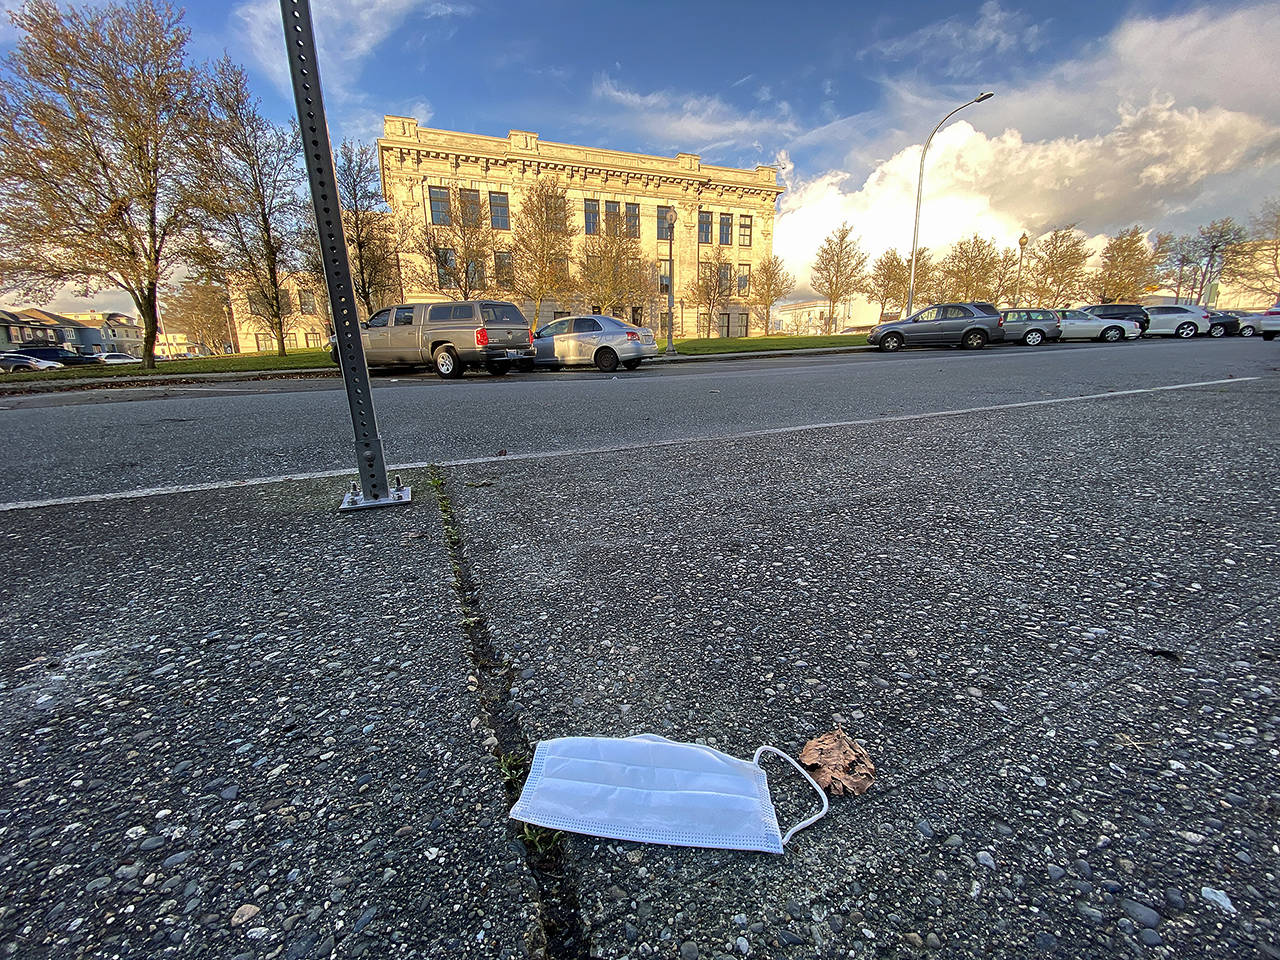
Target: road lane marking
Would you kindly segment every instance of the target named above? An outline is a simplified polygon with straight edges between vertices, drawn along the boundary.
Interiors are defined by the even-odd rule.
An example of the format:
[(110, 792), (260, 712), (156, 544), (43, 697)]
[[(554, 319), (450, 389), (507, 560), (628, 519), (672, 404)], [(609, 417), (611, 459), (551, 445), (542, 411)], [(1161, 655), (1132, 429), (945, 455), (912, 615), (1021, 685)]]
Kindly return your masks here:
[[(845, 427), (928, 420), (979, 413), (1013, 410), (1223, 385), (1231, 385), (1261, 380), (1260, 375), (1184, 383), (963, 408), (768, 428), (716, 435), (698, 436), (617, 445), (445, 460), (428, 460), (389, 465), (388, 473), (426, 468), (432, 466), (450, 467), (521, 461), (559, 459), (578, 456), (631, 452), (689, 444), (729, 441)], [(350, 467), (240, 479), (234, 479), (42, 499), (0, 503), (0, 513), (57, 506), (139, 499), (159, 496), (271, 485), (292, 481), (355, 476), (357, 471)]]

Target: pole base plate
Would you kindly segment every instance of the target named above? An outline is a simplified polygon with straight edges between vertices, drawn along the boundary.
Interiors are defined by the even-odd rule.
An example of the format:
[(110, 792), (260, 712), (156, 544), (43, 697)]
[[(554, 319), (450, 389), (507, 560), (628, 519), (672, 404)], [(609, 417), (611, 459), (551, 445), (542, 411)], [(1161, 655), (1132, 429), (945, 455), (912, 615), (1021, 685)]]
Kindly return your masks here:
[(375, 499), (366, 499), (361, 492), (348, 492), (338, 508), (340, 512), (348, 512), (407, 504), (411, 503), (412, 491), (412, 486), (403, 486), (397, 489), (392, 489), (387, 497)]

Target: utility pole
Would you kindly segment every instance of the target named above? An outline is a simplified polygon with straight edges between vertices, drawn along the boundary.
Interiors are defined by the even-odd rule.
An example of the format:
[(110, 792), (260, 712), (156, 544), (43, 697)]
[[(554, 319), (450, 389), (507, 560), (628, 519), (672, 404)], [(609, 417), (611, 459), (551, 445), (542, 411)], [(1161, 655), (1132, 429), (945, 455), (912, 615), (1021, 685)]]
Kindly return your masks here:
[(310, 5), (309, 0), (280, 0), (287, 54), (324, 266), (325, 277), (336, 336), (337, 359), (343, 375), (354, 433), (360, 484), (354, 482), (338, 509), (347, 511), (403, 504), (411, 501), (411, 488), (402, 485), (397, 475), (393, 487), (388, 488), (383, 447), (378, 431), (344, 233), (331, 144), (325, 114)]

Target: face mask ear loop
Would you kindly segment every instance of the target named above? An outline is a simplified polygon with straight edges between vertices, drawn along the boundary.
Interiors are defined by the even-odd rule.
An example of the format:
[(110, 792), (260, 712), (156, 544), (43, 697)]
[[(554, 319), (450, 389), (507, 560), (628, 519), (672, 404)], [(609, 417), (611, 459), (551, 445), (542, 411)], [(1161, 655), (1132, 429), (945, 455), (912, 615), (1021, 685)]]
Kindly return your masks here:
[(806, 828), (825, 816), (829, 808), (828, 800), (825, 793), (808, 772), (799, 763), (786, 753), (772, 746), (762, 745), (754, 752), (753, 761), (758, 767), (761, 754), (766, 751), (770, 752), (784, 759), (803, 775), (817, 793), (821, 799), (822, 807), (821, 811), (815, 815), (796, 824), (781, 839), (784, 846), (796, 832)]

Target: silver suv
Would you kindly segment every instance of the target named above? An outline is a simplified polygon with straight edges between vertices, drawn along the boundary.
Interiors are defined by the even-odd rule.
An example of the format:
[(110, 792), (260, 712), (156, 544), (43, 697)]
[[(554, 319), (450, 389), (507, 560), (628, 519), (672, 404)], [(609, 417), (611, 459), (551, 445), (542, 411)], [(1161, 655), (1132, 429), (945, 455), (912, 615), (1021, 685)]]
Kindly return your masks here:
[(1204, 307), (1189, 305), (1161, 305), (1159, 306), (1147, 306), (1145, 309), (1150, 321), (1145, 333), (1150, 336), (1172, 336), (1183, 339), (1210, 332), (1211, 322), (1208, 310)]
[(934, 304), (904, 319), (880, 324), (868, 333), (868, 342), (885, 352), (894, 352), (905, 346), (926, 345), (943, 345), (960, 346), (967, 349), (980, 349), (990, 343), (1004, 342), (1003, 320), (993, 304), (982, 302)]

